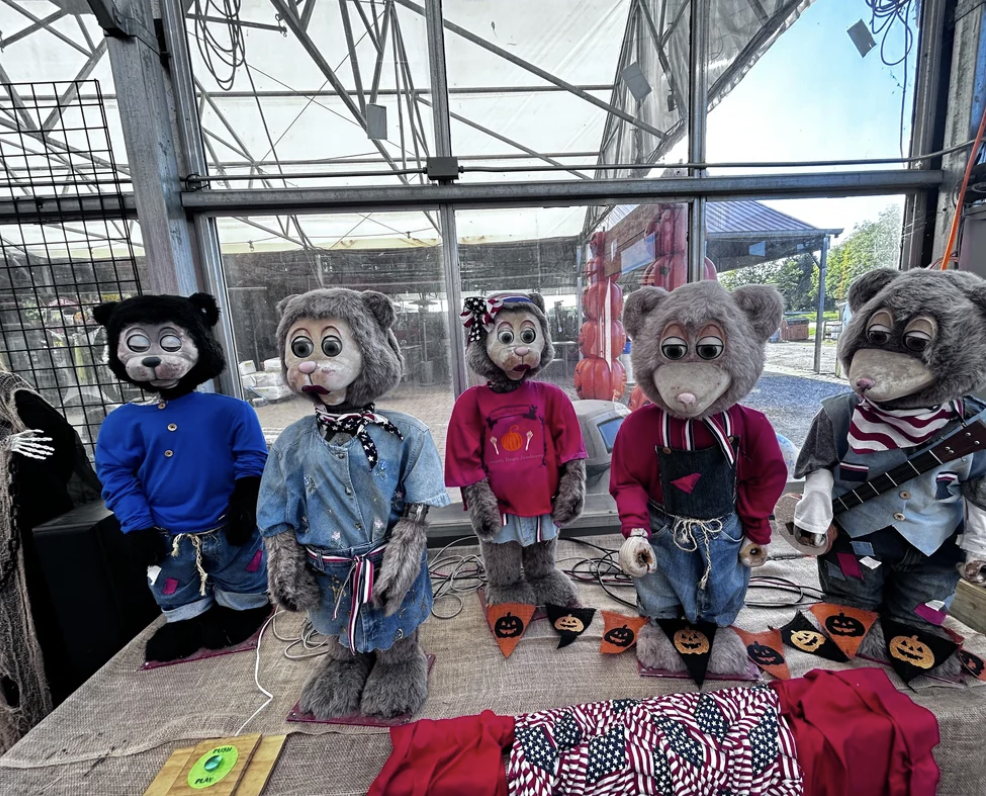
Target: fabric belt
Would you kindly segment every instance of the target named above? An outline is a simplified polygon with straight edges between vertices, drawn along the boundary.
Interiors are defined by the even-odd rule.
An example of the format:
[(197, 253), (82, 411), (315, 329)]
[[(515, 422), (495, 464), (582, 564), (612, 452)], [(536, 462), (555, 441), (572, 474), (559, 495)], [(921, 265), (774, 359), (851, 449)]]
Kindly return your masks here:
[[(371, 602), (376, 564), (388, 544), (383, 544), (365, 553), (352, 556), (343, 556), (324, 554), (306, 545), (306, 552), (311, 559), (328, 564), (351, 564), (347, 578), (351, 588), (352, 600), (348, 622), (348, 636), (351, 652), (356, 654), (355, 632), (360, 610)], [(343, 588), (337, 597), (332, 619), (336, 620), (344, 590)]]

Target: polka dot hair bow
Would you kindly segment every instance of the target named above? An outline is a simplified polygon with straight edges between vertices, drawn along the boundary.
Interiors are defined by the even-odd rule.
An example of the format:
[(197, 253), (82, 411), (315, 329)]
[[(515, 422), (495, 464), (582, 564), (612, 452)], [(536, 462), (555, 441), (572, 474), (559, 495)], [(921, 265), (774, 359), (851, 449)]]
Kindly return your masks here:
[(334, 415), (317, 408), (316, 413), (319, 424), (328, 432), (335, 433), (346, 433), (356, 437), (359, 441), (367, 458), (371, 470), (376, 466), (378, 459), (377, 449), (367, 430), (368, 425), (380, 425), (385, 431), (395, 434), (402, 442), (404, 438), (398, 429), (386, 418), (374, 413), (374, 407), (371, 403), (359, 412)]
[(481, 339), (483, 331), (487, 332), (491, 329), (496, 315), (505, 304), (522, 302), (531, 303), (530, 297), (524, 294), (516, 293), (499, 293), (486, 298), (478, 297), (467, 297), (464, 302), (464, 311), (460, 314), (463, 319), (463, 325), (468, 331), (467, 345)]

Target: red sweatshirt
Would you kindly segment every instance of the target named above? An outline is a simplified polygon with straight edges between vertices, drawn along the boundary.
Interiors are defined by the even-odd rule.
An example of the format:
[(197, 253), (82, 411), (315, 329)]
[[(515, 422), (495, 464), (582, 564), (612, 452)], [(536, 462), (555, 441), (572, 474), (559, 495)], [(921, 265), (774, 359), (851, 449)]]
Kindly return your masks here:
[[(769, 544), (771, 532), (769, 518), (786, 485), (788, 472), (772, 426), (762, 413), (740, 405), (735, 405), (728, 410), (734, 436), (738, 437), (736, 509), (746, 536), (756, 544)], [(623, 423), (617, 435), (612, 455), (610, 491), (617, 503), (622, 533), (626, 538), (634, 528), (650, 529), (648, 501), (664, 505), (656, 448), (661, 444), (661, 425), (663, 410), (653, 405), (647, 405), (633, 412)], [(691, 421), (695, 450), (718, 445), (710, 430), (701, 421)], [(685, 421), (671, 417), (670, 422), (670, 447), (685, 450)]]

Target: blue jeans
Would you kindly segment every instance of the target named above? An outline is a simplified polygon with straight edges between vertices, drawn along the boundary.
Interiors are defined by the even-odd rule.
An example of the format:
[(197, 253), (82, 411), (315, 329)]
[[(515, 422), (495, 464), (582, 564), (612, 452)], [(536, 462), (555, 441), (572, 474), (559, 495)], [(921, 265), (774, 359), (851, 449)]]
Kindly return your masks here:
[(168, 621), (183, 621), (203, 614), (215, 603), (234, 610), (248, 610), (268, 604), (266, 556), (261, 535), (257, 534), (243, 546), (230, 545), (222, 529), (214, 531), (197, 535), (201, 550), (201, 564), (206, 573), (205, 594), (201, 591), (202, 581), (196, 562), (196, 548), (190, 536), (184, 536), (179, 540), (178, 555), (168, 555), (160, 565), (160, 571), (150, 586), (153, 595)]
[[(396, 642), (409, 636), (430, 614), (433, 603), (432, 587), (428, 570), (427, 549), (423, 553), (418, 577), (409, 589), (398, 611), (389, 617), (370, 602), (363, 605), (359, 611), (353, 639), (356, 652), (365, 653), (380, 649), (388, 649)], [(308, 613), (313, 626), (322, 635), (338, 637), (340, 643), (349, 648), (349, 625), (352, 597), (351, 563), (330, 563), (308, 556), (308, 562), (316, 571), (321, 593), (321, 605)], [(345, 557), (364, 554), (375, 547), (375, 542), (342, 550), (326, 551), (335, 556)], [(381, 557), (374, 561), (377, 575), (381, 572), (385, 550)]]
[[(912, 625), (931, 625), (914, 611), (920, 605), (936, 599), (950, 604), (959, 579), (956, 564), (964, 561), (964, 554), (955, 541), (955, 535), (949, 538), (929, 557), (911, 544), (891, 526), (853, 539), (843, 532), (838, 535), (831, 550), (818, 560), (820, 582), (827, 601), (873, 611), (881, 610), (895, 620)], [(845, 575), (839, 564), (839, 552), (860, 558), (868, 556), (881, 562), (874, 570), (860, 563), (863, 580)]]
[(506, 522), (499, 532), (490, 540), (492, 543), (501, 544), (512, 542), (518, 542), (521, 546), (526, 547), (541, 541), (548, 541), (557, 537), (558, 529), (549, 514), (533, 517), (523, 517), (507, 514), (505, 518)]
[[(714, 533), (706, 533), (694, 527), (688, 538), (675, 528), (675, 518), (651, 506), (651, 542), (657, 565), (655, 572), (634, 580), (640, 613), (651, 619), (677, 619), (684, 615), (689, 622), (707, 621), (724, 627), (732, 624), (743, 605), (750, 577), (750, 568), (740, 563), (739, 556), (743, 533), (738, 516), (734, 513), (713, 522)], [(708, 571), (706, 586), (701, 589), (701, 582)]]

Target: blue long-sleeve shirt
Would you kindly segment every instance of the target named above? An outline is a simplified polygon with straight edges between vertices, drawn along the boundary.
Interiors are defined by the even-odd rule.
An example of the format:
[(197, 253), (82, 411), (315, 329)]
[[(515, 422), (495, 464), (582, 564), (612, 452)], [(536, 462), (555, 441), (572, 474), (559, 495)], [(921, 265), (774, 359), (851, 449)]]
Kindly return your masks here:
[(236, 479), (262, 475), (268, 450), (256, 414), (246, 402), (223, 395), (195, 392), (167, 402), (123, 405), (109, 414), (102, 424), (97, 443), (95, 460), (106, 504), (116, 515), (124, 532), (156, 526), (174, 533), (204, 531), (221, 525)]

